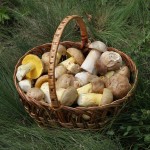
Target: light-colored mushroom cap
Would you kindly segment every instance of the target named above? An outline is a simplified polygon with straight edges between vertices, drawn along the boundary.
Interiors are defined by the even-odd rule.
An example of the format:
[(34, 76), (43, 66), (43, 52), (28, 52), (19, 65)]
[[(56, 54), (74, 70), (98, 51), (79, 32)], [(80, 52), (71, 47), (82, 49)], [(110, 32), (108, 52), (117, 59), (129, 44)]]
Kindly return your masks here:
[(69, 87), (64, 91), (60, 100), (61, 104), (67, 106), (71, 106), (76, 100), (78, 96), (77, 90), (73, 87), (71, 86)]
[(69, 52), (69, 55), (73, 57), (75, 59), (76, 63), (78, 63), (80, 66), (82, 64), (85, 58), (81, 51), (75, 48), (68, 48), (67, 51), (68, 54)]
[(63, 74), (67, 73), (67, 69), (62, 65), (58, 65), (55, 69), (55, 77), (56, 79), (63, 75)]
[(73, 75), (69, 74), (64, 74), (58, 78), (56, 82), (56, 86), (57, 90), (59, 88), (68, 88), (69, 86), (73, 86), (74, 85), (75, 77)]
[(107, 51), (107, 47), (103, 42), (99, 41), (95, 41), (93, 42), (89, 45), (89, 49), (90, 48), (97, 50), (101, 52), (103, 52)]
[(58, 50), (57, 52), (61, 54), (62, 55), (66, 55), (66, 47), (60, 44), (59, 43)]
[(43, 101), (44, 95), (43, 91), (38, 88), (32, 88), (28, 90), (26, 95), (30, 98), (34, 99), (38, 101)]

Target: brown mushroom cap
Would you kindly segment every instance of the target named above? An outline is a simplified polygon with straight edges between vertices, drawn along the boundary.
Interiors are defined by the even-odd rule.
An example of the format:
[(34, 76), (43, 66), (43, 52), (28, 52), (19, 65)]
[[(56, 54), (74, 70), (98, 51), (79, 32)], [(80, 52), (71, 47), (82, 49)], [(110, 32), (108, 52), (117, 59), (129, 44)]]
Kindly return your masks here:
[(99, 72), (101, 73), (113, 70), (113, 71), (119, 69), (121, 67), (122, 63), (122, 57), (117, 53), (113, 51), (107, 51), (103, 53), (101, 54), (103, 55), (101, 55), (99, 60), (97, 62), (97, 67), (100, 71)]
[(42, 90), (38, 88), (32, 88), (28, 90), (26, 95), (30, 98), (32, 98), (38, 101), (42, 101), (41, 100), (43, 101), (44, 97), (44, 94)]
[(71, 86), (69, 87), (64, 91), (60, 100), (60, 101), (62, 105), (71, 106), (76, 100), (78, 96), (78, 92), (77, 92), (76, 88), (75, 88)]
[(60, 44), (59, 43), (58, 50), (57, 52), (61, 54), (62, 55), (66, 55), (66, 47)]
[(76, 80), (74, 76), (70, 74), (62, 74), (64, 75), (60, 76), (56, 82), (56, 86), (57, 90), (59, 88), (68, 88), (69, 86), (73, 86), (74, 85), (74, 81)]
[(103, 91), (104, 87), (105, 88), (104, 82), (99, 78), (95, 78), (91, 81), (92, 87), (92, 92), (97, 93), (101, 93), (102, 95)]
[(79, 63), (77, 64), (82, 65), (83, 62), (85, 58), (81, 51), (75, 48), (68, 48), (67, 51), (68, 55), (69, 53), (70, 55), (71, 56), (75, 59), (76, 63)]
[(116, 72), (118, 73), (125, 76), (129, 79), (130, 77), (130, 71), (128, 67), (127, 66), (123, 66), (120, 68), (121, 69)]
[(128, 93), (131, 88), (131, 84), (129, 82), (128, 78), (125, 76), (118, 74), (115, 75), (111, 77), (111, 78), (107, 80), (106, 85), (106, 87), (110, 89), (112, 92), (115, 98), (120, 99), (118, 98), (123, 98)]

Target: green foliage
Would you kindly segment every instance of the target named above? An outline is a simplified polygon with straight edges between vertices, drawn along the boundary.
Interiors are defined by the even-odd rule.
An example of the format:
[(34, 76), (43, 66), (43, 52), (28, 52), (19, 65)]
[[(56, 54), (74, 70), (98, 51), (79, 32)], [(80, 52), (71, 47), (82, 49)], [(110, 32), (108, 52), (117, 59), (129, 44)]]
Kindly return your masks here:
[[(2, 113), (0, 113), (0, 125), (1, 129), (0, 134), (0, 149), (71, 149), (83, 149), (87, 150), (96, 149), (108, 149), (120, 150), (122, 146), (126, 149), (133, 149), (146, 150), (150, 149), (150, 128), (149, 124), (150, 120), (150, 96), (149, 92), (150, 86), (150, 46), (150, 1), (142, 0), (95, 0), (91, 1), (87, 0), (61, 0), (37, 0), (9, 0), (9, 6), (11, 9), (12, 16), (14, 16), (13, 28), (11, 27), (0, 26), (0, 40), (2, 44), (0, 48), (0, 64), (1, 68), (0, 77), (0, 83), (1, 87), (0, 94), (0, 108)], [(22, 105), (19, 101), (18, 95), (15, 89), (12, 78), (15, 64), (22, 55), (31, 48), (44, 43), (51, 42), (55, 31), (64, 16), (75, 14), (82, 16), (87, 26), (89, 38), (91, 41), (96, 40), (102, 40), (110, 46), (120, 49), (129, 55), (135, 62), (139, 71), (138, 86), (133, 100), (122, 108), (122, 113), (118, 116), (112, 118), (112, 121), (98, 132), (93, 132), (87, 131), (83, 132), (74, 130), (60, 129), (41, 129), (36, 126), (28, 115), (26, 114)], [(66, 28), (61, 40), (80, 41), (80, 34), (76, 26), (75, 22), (71, 22)]]

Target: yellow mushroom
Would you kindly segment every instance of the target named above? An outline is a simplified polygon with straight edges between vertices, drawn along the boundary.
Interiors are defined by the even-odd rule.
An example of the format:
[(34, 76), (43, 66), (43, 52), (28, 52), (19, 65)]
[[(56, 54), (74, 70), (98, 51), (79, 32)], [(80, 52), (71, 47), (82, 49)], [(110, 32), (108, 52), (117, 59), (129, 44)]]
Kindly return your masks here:
[(80, 94), (78, 98), (77, 103), (79, 106), (88, 107), (95, 106), (99, 106), (109, 104), (113, 101), (113, 96), (111, 90), (110, 90), (106, 88), (104, 88), (103, 93), (103, 94), (92, 93)]
[(43, 70), (43, 64), (41, 60), (38, 56), (31, 54), (27, 55), (26, 55), (22, 61), (22, 65), (18, 67), (17, 71), (16, 76), (19, 82), (20, 81), (25, 77), (23, 76), (25, 76), (30, 79), (36, 79), (42, 74)]
[(44, 75), (40, 77), (36, 80), (35, 85), (35, 87), (40, 88), (41, 86), (44, 82), (48, 82), (48, 75)]

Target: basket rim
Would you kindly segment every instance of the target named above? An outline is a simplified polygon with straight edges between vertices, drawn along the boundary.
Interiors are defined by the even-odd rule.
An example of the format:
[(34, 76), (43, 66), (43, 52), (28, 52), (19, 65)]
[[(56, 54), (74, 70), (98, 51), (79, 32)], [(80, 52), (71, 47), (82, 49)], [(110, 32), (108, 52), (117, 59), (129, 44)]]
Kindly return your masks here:
[[(18, 93), (20, 94), (18, 95), (23, 95), (20, 97), (24, 98), (30, 102), (31, 102), (35, 103), (41, 107), (45, 107), (45, 106), (50, 108), (51, 109), (57, 110), (63, 108), (69, 109), (72, 110), (78, 109), (79, 110), (87, 110), (91, 109), (89, 110), (105, 109), (111, 107), (117, 107), (115, 106), (119, 105), (128, 100), (128, 96), (129, 98), (133, 93), (135, 88), (136, 88), (138, 76), (138, 71), (136, 66), (132, 59), (126, 54), (123, 52), (117, 49), (112, 47), (107, 47), (110, 48), (123, 54), (128, 58), (129, 58), (132, 63), (132, 65), (134, 65), (135, 72), (134, 73), (134, 83), (132, 84), (132, 88), (130, 90), (127, 94), (127, 95), (120, 99), (118, 99), (114, 101), (109, 104), (107, 104), (100, 106), (84, 107), (80, 107), (82, 106), (75, 107), (60, 105), (60, 107), (56, 108), (52, 108), (50, 105), (50, 104), (43, 102), (36, 101), (35, 99), (32, 99), (27, 96), (26, 95), (20, 88), (17, 81), (16, 74), (16, 72), (17, 71), (14, 71), (13, 77), (15, 85), (16, 88)], [(28, 51), (23, 55), (20, 58), (17, 62), (15, 68), (15, 69), (16, 70), (17, 66), (17, 64), (19, 64), (24, 57), (28, 54), (32, 53), (36, 49), (40, 47), (49, 46), (51, 46), (51, 43), (44, 43), (46, 44), (39, 45), (33, 48)], [(67, 43), (74, 45), (78, 45), (76, 46), (80, 45), (79, 42), (65, 41), (59, 43), (63, 45)]]

